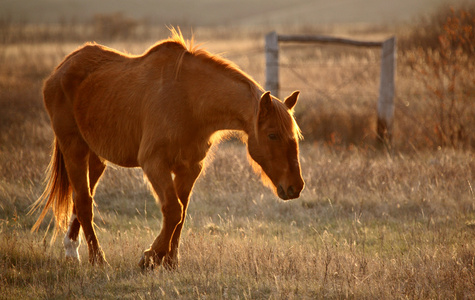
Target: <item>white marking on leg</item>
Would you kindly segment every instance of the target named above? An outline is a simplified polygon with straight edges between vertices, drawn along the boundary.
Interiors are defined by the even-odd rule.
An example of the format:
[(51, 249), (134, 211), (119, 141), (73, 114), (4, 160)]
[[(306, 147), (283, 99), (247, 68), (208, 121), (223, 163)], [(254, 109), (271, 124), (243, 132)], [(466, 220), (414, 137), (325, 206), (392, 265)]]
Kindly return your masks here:
[(76, 241), (72, 240), (69, 236), (71, 231), (71, 228), (73, 223), (77, 218), (75, 214), (72, 214), (69, 224), (68, 230), (63, 240), (63, 244), (65, 249), (65, 254), (66, 258), (70, 258), (75, 259), (79, 261), (80, 259), (78, 251), (79, 246), (81, 242), (81, 237), (79, 233)]

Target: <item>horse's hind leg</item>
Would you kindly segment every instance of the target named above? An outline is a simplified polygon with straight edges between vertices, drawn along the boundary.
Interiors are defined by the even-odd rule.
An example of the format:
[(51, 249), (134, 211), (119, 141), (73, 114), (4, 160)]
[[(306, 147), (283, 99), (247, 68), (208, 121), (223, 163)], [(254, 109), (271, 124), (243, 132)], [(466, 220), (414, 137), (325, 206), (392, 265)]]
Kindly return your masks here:
[[(89, 162), (89, 158), (91, 154), (89, 148), (80, 135), (69, 135), (59, 140), (70, 182), (73, 188), (74, 194), (73, 201), (76, 214), (85, 236), (87, 242), (89, 253), (89, 260), (91, 264), (99, 263), (101, 264), (105, 262), (104, 254), (99, 244), (93, 225), (93, 198), (91, 192), (88, 178)], [(74, 232), (77, 237), (78, 233)], [(77, 229), (77, 226), (72, 228)]]
[[(73, 211), (71, 216), (69, 225), (68, 230), (63, 240), (63, 244), (65, 248), (65, 252), (66, 258), (79, 261), (80, 260), (78, 250), (79, 246), (81, 242), (81, 238), (79, 234), (80, 230), (80, 224), (78, 220), (75, 206), (73, 204)], [(89, 164), (88, 168), (89, 176), (89, 183), (90, 193), (93, 198), (94, 196), (96, 187), (98, 182), (104, 171), (106, 166), (103, 162), (98, 156), (91, 152), (89, 155)]]
[(94, 197), (96, 188), (99, 180), (103, 174), (106, 167), (106, 165), (102, 159), (98, 157), (95, 153), (91, 152), (90, 151), (89, 158), (89, 181), (90, 193), (92, 197)]
[(66, 259), (76, 260), (79, 261), (80, 259), (78, 251), (81, 241), (79, 234), (80, 228), (80, 224), (77, 217), (74, 205), (73, 210), (70, 220), (67, 233), (64, 237), (63, 241), (63, 245), (65, 249), (65, 253)]

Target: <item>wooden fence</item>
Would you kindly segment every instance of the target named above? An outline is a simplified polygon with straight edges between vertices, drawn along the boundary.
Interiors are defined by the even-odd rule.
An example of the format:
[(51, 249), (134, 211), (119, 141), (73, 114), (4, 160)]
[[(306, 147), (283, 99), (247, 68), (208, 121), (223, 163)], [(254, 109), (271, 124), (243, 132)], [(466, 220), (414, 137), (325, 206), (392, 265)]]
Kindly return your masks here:
[(266, 89), (278, 98), (279, 94), (279, 42), (308, 43), (324, 43), (341, 44), (362, 47), (382, 47), (381, 63), (380, 84), (379, 96), (377, 108), (378, 117), (377, 126), (377, 131), (378, 139), (381, 145), (389, 146), (392, 138), (392, 131), (394, 119), (394, 101), (395, 81), (396, 59), (396, 39), (394, 36), (382, 42), (362, 41), (324, 36), (286, 35), (279, 35), (275, 32), (271, 32), (265, 36), (266, 70)]

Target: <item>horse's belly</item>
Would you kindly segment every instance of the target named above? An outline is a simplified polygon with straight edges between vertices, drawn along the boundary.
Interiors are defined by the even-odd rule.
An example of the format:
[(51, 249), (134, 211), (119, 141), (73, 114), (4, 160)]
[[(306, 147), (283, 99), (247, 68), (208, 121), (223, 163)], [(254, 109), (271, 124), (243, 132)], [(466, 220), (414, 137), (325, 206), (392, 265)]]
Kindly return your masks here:
[(137, 159), (138, 153), (138, 145), (135, 145), (132, 138), (127, 139), (119, 134), (111, 132), (104, 132), (104, 134), (99, 134), (101, 130), (84, 134), (85, 139), (92, 151), (100, 157), (117, 165), (125, 167), (137, 167), (138, 165)]
[(106, 117), (101, 117), (90, 112), (77, 117), (76, 119), (82, 135), (92, 151), (102, 158), (115, 164), (126, 167), (138, 167), (137, 159), (140, 140), (140, 130), (137, 124), (135, 124), (131, 118), (117, 113)]

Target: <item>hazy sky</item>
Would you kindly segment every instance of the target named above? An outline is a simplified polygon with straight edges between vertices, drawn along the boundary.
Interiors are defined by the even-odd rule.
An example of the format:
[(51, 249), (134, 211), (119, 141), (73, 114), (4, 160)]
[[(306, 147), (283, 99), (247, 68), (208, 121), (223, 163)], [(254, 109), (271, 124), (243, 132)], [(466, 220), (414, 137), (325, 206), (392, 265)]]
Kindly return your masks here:
[(418, 15), (431, 12), (443, 3), (455, 4), (468, 1), (464, 0), (98, 0), (0, 0), (0, 18), (8, 18), (15, 21), (38, 22), (57, 22), (61, 19), (74, 20), (81, 22), (90, 20), (95, 14), (108, 14), (116, 12), (121, 12), (128, 16), (138, 19), (146, 18), (156, 24), (184, 23), (197, 26), (242, 25), (246, 26), (267, 25), (286, 23), (311, 23), (324, 24), (349, 23), (391, 24), (413, 20)]

